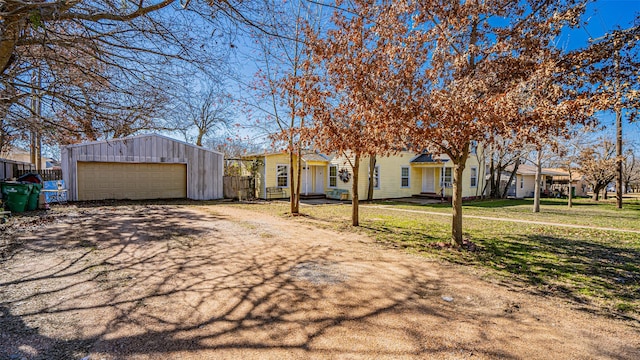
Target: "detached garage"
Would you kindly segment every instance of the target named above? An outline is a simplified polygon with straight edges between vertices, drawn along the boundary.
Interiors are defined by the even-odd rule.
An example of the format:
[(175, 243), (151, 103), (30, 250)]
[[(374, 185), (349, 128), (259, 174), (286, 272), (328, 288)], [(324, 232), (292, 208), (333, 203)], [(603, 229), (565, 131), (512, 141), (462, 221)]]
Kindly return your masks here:
[(152, 134), (133, 137), (73, 145), (64, 147), (61, 154), (63, 176), (68, 188), (69, 200), (74, 201), (117, 199), (142, 199), (187, 198), (197, 200), (207, 200), (223, 198), (223, 154), (175, 140), (161, 135)]

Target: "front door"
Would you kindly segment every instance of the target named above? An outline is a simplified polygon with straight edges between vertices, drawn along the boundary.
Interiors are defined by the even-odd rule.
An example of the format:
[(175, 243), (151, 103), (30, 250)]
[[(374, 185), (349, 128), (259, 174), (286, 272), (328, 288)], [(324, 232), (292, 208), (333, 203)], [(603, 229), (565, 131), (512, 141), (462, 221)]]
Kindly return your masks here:
[(316, 179), (315, 186), (315, 193), (322, 194), (324, 193), (324, 175), (323, 166), (316, 166), (315, 169), (315, 181)]
[(422, 180), (422, 192), (427, 193), (434, 193), (435, 191), (435, 173), (434, 168), (423, 168), (422, 174), (423, 179)]

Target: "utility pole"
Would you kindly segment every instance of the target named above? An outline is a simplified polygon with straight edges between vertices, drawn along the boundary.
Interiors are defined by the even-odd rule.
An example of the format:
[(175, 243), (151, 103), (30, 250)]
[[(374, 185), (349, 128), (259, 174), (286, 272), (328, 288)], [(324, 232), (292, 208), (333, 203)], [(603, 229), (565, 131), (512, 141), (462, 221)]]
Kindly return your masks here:
[(611, 34), (606, 34), (603, 36), (596, 39), (590, 39), (590, 42), (592, 42), (604, 39), (610, 36), (614, 37), (613, 41), (614, 53), (614, 67), (615, 75), (613, 87), (615, 99), (614, 112), (615, 110), (616, 132), (616, 204), (618, 209), (622, 209), (622, 201), (623, 193), (622, 189), (623, 183), (623, 174), (622, 137), (622, 107), (623, 102), (620, 81), (620, 49), (619, 38), (622, 34), (619, 32), (614, 32)]
[(32, 117), (35, 119), (31, 125), (30, 138), (30, 160), (35, 166), (37, 171), (42, 170), (42, 141), (40, 132), (35, 122), (39, 122), (41, 114), (41, 100), (39, 91), (42, 81), (40, 68), (38, 66), (37, 73), (34, 68), (32, 75), (31, 105)]
[(620, 88), (620, 78), (619, 74), (620, 58), (620, 50), (618, 46), (618, 40), (614, 39), (614, 45), (615, 51), (614, 55), (615, 67), (615, 93), (616, 103), (615, 107), (616, 119), (616, 172), (617, 176), (616, 193), (616, 201), (618, 209), (622, 209), (622, 201), (623, 193), (622, 189), (623, 185), (622, 136), (622, 102)]

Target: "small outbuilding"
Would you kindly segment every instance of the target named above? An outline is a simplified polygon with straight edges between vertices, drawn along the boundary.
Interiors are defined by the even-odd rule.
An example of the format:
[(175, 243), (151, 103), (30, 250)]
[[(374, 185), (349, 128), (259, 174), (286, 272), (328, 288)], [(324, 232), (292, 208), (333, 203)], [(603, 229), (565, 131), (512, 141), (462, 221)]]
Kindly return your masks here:
[(125, 138), (63, 146), (61, 153), (62, 173), (68, 189), (69, 200), (76, 201), (115, 199), (142, 199), (187, 198), (195, 200), (208, 200), (223, 198), (223, 154), (157, 134), (149, 134)]

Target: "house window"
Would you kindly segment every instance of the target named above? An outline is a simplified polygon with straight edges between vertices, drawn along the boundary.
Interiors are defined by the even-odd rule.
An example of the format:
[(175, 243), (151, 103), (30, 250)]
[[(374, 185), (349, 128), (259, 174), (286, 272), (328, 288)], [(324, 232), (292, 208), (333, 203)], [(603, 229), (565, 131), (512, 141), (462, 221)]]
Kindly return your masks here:
[(477, 167), (471, 167), (470, 170), (471, 174), (470, 181), (470, 187), (477, 187)]
[(276, 168), (276, 174), (277, 186), (280, 187), (287, 187), (288, 185), (288, 165), (277, 165)]
[(337, 167), (336, 165), (330, 165), (329, 168), (329, 187), (337, 187), (337, 178), (338, 174)]
[(476, 140), (472, 140), (470, 143), (470, 154), (476, 154), (477, 152), (478, 142)]
[(523, 189), (524, 183), (524, 176), (521, 176), (520, 179), (520, 188)]
[(407, 188), (410, 186), (409, 177), (410, 172), (409, 167), (401, 167), (401, 187), (403, 188)]
[(451, 187), (452, 185), (452, 168), (444, 168), (444, 170), (441, 174), (441, 186), (446, 187)]
[(380, 187), (380, 170), (379, 165), (377, 165), (374, 167), (373, 180), (374, 189), (379, 189)]

